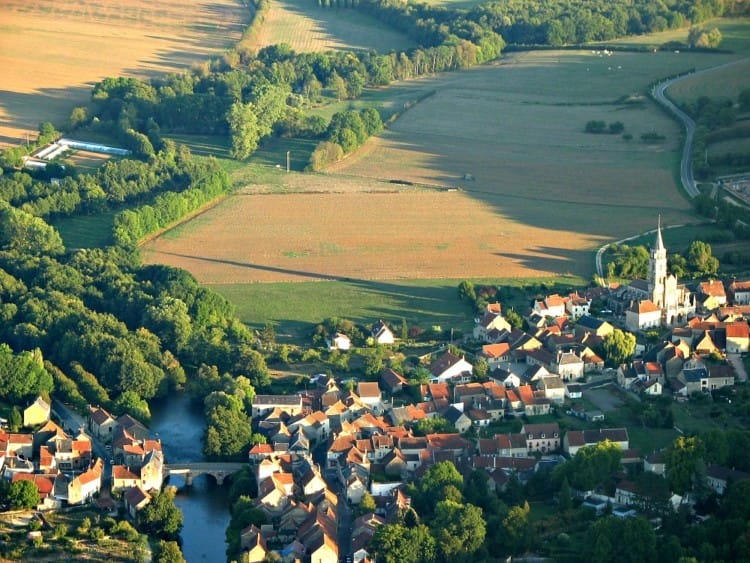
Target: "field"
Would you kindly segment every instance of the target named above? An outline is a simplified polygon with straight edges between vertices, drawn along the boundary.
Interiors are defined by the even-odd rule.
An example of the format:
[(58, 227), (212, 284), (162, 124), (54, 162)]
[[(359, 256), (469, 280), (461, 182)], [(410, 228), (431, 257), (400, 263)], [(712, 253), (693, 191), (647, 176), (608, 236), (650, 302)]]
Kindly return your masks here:
[(401, 51), (415, 46), (406, 36), (388, 28), (376, 20), (354, 10), (325, 8), (319, 7), (314, 0), (271, 0), (271, 6), (259, 34), (256, 47), (260, 48), (274, 44), (287, 43), (297, 52), (310, 52), (332, 50), (352, 50), (359, 51), (376, 50), (380, 52)]
[(193, 2), (189, 0), (162, 0), (155, 2), (136, 0), (120, 3), (91, 0), (3, 0), (0, 22), (0, 66), (3, 70), (3, 80), (0, 89), (0, 148), (20, 142), (30, 131), (32, 140), (41, 121), (64, 122), (72, 108), (88, 101), (92, 84), (107, 76), (147, 76), (157, 73), (179, 71), (206, 57), (219, 54), (239, 39), (250, 15), (236, 0), (211, 0), (207, 2)]
[(710, 72), (707, 76), (700, 76), (688, 78), (676, 84), (669, 89), (669, 95), (679, 102), (694, 100), (702, 96), (707, 96), (711, 98), (727, 98), (736, 101), (741, 91), (750, 88), (750, 59), (736, 64)]
[[(491, 207), (459, 191), (400, 189), (388, 184), (320, 176), (327, 193), (316, 193), (314, 186), (307, 186), (310, 193), (255, 195), (235, 195), (189, 223), (179, 227), (146, 246), (144, 260), (187, 268), (203, 283), (214, 284), (227, 283), (347, 279), (365, 280), (482, 277), (518, 277), (582, 272), (590, 267), (588, 254), (574, 251), (553, 256), (543, 248), (547, 241), (544, 230), (522, 229), (536, 263), (533, 270), (507, 241), (519, 238), (519, 226), (501, 223)], [(561, 248), (574, 249), (579, 245), (596, 246), (597, 240), (583, 241), (577, 233), (559, 233), (556, 242)]]
[[(549, 51), (509, 54), (494, 65), (395, 85), (399, 100), (418, 99), (431, 90), (437, 92), (410, 108), (379, 137), (371, 140), (359, 151), (320, 175), (285, 174), (273, 169), (284, 162), (286, 140), (265, 148), (266, 154), (243, 179), (246, 189), (193, 221), (146, 245), (145, 258), (190, 269), (202, 282), (217, 285), (319, 279), (357, 280), (471, 278), (512, 278), (569, 274), (587, 278), (593, 269), (593, 251), (604, 242), (652, 229), (660, 212), (665, 225), (695, 222), (689, 202), (681, 195), (675, 179), (681, 139), (681, 128), (642, 94), (653, 79), (687, 69), (713, 66), (731, 60), (731, 55), (655, 53), (616, 53), (609, 58), (583, 51)], [(620, 135), (594, 135), (583, 132), (586, 121), (623, 122), (629, 140)], [(663, 143), (645, 144), (639, 136), (652, 130), (667, 137)], [(372, 103), (385, 105), (387, 90), (374, 91)], [(237, 183), (245, 168), (238, 165), (231, 171)], [(202, 149), (211, 152), (209, 140)], [(193, 145), (200, 152), (200, 140)]]

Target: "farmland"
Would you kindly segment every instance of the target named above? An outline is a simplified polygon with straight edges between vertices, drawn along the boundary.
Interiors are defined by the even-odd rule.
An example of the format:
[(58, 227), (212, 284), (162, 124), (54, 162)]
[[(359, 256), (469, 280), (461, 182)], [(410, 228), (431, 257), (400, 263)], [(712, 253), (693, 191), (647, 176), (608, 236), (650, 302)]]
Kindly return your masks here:
[(239, 38), (250, 14), (233, 0), (215, 0), (209, 3), (198, 3), (187, 0), (164, 0), (157, 2), (134, 0), (124, 3), (102, 2), (94, 0), (7, 0), (2, 3), (2, 19), (0, 23), (0, 64), (3, 69), (3, 83), (0, 92), (0, 148), (21, 141), (28, 131), (34, 133), (41, 121), (64, 122), (73, 107), (89, 101), (91, 84), (107, 76), (146, 76), (188, 68), (194, 62), (222, 52)]
[(289, 44), (296, 52), (308, 52), (334, 50), (375, 50), (384, 52), (404, 50), (415, 46), (407, 37), (384, 26), (376, 20), (354, 10), (326, 8), (319, 7), (313, 0), (304, 0), (300, 2), (289, 0), (271, 0), (271, 6), (258, 37), (257, 44), (258, 48), (281, 43)]
[[(681, 129), (642, 94), (650, 81), (688, 68), (714, 66), (732, 58), (724, 55), (657, 53), (616, 53), (608, 58), (581, 51), (545, 51), (506, 55), (497, 63), (468, 71), (397, 84), (394, 90), (401, 99), (417, 99), (430, 90), (437, 92), (410, 108), (379, 137), (369, 141), (359, 151), (320, 175), (272, 174), (273, 162), (281, 165), (283, 151), (270, 151), (262, 181), (247, 175), (247, 188), (207, 213), (146, 246), (145, 259), (188, 268), (204, 283), (217, 285), (318, 279), (361, 280), (500, 277), (513, 278), (567, 273), (588, 278), (593, 265), (593, 250), (603, 242), (653, 228), (659, 212), (666, 224), (693, 222), (690, 203), (682, 196), (675, 180)], [(621, 121), (630, 140), (618, 135), (593, 135), (583, 132), (587, 120)], [(665, 141), (649, 145), (639, 140), (642, 134), (653, 131), (665, 136)], [(387, 88), (372, 102), (382, 106)]]

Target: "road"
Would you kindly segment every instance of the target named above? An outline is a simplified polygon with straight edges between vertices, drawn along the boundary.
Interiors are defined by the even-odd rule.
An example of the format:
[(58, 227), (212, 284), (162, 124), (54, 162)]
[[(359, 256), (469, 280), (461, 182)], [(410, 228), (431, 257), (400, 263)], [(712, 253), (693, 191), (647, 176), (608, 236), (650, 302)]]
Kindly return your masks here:
[[(680, 172), (681, 182), (686, 193), (692, 198), (697, 197), (700, 193), (695, 182), (692, 166), (692, 151), (695, 128), (695, 121), (667, 98), (665, 94), (667, 88), (683, 80), (711, 72), (750, 60), (748, 57), (713, 67), (700, 70), (661, 82), (654, 86), (652, 92), (655, 100), (677, 116), (680, 121), (685, 125), (686, 133), (685, 143), (683, 148), (680, 166)], [(595, 258), (596, 275), (603, 279), (603, 272), (602, 257), (607, 248), (611, 243), (607, 243), (598, 249)], [(633, 236), (616, 242), (620, 244), (637, 237)]]
[[(74, 437), (81, 430), (87, 430), (86, 422), (84, 418), (60, 401), (52, 399), (52, 410), (59, 420), (64, 430)], [(111, 474), (111, 467), (109, 461), (109, 456), (105, 447), (95, 436), (88, 434), (92, 444), (92, 451), (95, 456), (101, 458), (104, 463), (103, 485), (109, 482)]]
[(739, 60), (700, 70), (664, 81), (654, 86), (652, 93), (657, 102), (666, 107), (682, 121), (686, 129), (686, 136), (682, 156), (680, 168), (681, 182), (687, 194), (692, 198), (697, 197), (700, 193), (695, 183), (692, 167), (692, 150), (695, 127), (695, 121), (667, 98), (665, 94), (666, 89), (673, 85), (686, 79), (708, 73), (750, 60), (745, 58)]

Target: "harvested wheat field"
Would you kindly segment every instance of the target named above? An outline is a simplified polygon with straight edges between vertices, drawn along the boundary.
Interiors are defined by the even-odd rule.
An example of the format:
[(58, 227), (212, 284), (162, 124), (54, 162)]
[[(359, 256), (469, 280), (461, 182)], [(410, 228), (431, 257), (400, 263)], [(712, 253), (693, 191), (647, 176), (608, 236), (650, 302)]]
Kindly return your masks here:
[(331, 50), (376, 50), (384, 53), (409, 49), (415, 46), (406, 36), (387, 27), (373, 18), (352, 9), (340, 9), (319, 7), (313, 0), (294, 1), (290, 0), (271, 0), (271, 5), (258, 36), (256, 46), (260, 48), (281, 43), (288, 43), (296, 52), (313, 52)]
[(210, 0), (202, 3), (189, 0), (129, 0), (123, 3), (104, 0), (3, 0), (0, 21), (0, 68), (4, 69), (0, 90), (0, 148), (23, 140), (28, 132), (34, 135), (40, 122), (63, 123), (72, 108), (88, 101), (92, 84), (107, 76), (145, 76), (160, 72), (179, 71), (206, 57), (219, 54), (238, 40), (249, 18), (248, 10), (235, 0)]
[[(209, 284), (320, 279), (512, 278), (570, 274), (589, 277), (593, 271), (595, 249), (603, 243), (653, 229), (660, 213), (665, 225), (693, 222), (690, 203), (680, 192), (675, 180), (680, 148), (680, 127), (639, 92), (653, 79), (674, 72), (673, 60), (682, 65), (712, 64), (699, 58), (670, 59), (662, 56), (622, 54), (605, 59), (584, 53), (546, 52), (508, 56), (499, 64), (400, 85), (437, 92), (405, 112), (386, 131), (322, 175), (290, 175), (286, 186), (252, 186), (255, 194), (274, 191), (274, 195), (238, 195), (145, 247), (147, 260), (184, 267)], [(583, 132), (588, 120), (621, 121), (627, 135), (594, 135)], [(658, 143), (644, 143), (639, 136), (652, 131), (665, 137)], [(393, 193), (377, 193), (376, 185)], [(629, 103), (616, 102), (625, 95)]]
[[(606, 60), (581, 53), (541, 52), (506, 59), (502, 65), (453, 74), (433, 82), (436, 93), (408, 110), (379, 137), (370, 141), (359, 152), (329, 168), (329, 173), (461, 188), (469, 196), (490, 207), (505, 221), (522, 224), (532, 231), (540, 229), (549, 233), (546, 246), (553, 255), (571, 230), (581, 233), (581, 241), (615, 239), (652, 228), (660, 212), (666, 224), (691, 222), (691, 205), (679, 191), (674, 172), (679, 161), (681, 134), (679, 126), (638, 91), (654, 76), (669, 74), (669, 67), (648, 55), (618, 54)], [(594, 135), (583, 132), (587, 121), (622, 122), (625, 135)], [(525, 255), (534, 245), (525, 236), (514, 243), (519, 254)], [(663, 142), (644, 143), (640, 136), (651, 131), (664, 136)], [(539, 272), (549, 270), (540, 262)], [(629, 103), (616, 102), (626, 96)]]
[[(335, 193), (314, 193), (232, 196), (205, 214), (146, 245), (144, 249), (144, 261), (186, 268), (205, 284), (292, 281), (306, 281), (318, 279), (398, 279), (488, 277), (510, 277), (585, 271), (590, 268), (588, 253), (580, 253), (575, 249), (594, 246), (598, 241), (573, 233), (551, 233), (544, 228), (534, 229), (506, 220), (487, 205), (459, 191), (444, 191), (405, 189), (394, 192), (360, 192), (353, 182), (351, 189)], [(529, 266), (528, 259), (532, 255), (544, 261), (547, 267)], [(546, 248), (552, 237), (560, 252), (553, 257)], [(521, 238), (525, 241), (526, 256), (517, 255), (516, 245)]]

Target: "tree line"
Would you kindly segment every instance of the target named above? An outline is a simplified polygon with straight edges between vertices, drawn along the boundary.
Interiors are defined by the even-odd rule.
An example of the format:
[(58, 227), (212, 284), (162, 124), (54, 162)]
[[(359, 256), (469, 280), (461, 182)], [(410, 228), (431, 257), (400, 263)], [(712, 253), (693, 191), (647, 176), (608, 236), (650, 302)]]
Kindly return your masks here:
[[(560, 0), (540, 2), (533, 0), (511, 0), (484, 3), (467, 10), (459, 10), (420, 3), (402, 3), (397, 0), (361, 0), (354, 8), (374, 16), (391, 26), (400, 30), (422, 45), (442, 45), (453, 36), (477, 43), (489, 33), (497, 34), (509, 45), (543, 45), (558, 46), (608, 40), (627, 35), (638, 35), (683, 27), (690, 23), (697, 24), (718, 16), (739, 16), (749, 14), (750, 8), (746, 4), (716, 0), (688, 0), (657, 2), (646, 0), (627, 1), (621, 0), (612, 2), (601, 0)], [(703, 31), (698, 28), (695, 41), (700, 41)], [(713, 38), (705, 37), (707, 42), (715, 41), (715, 33)]]
[[(203, 287), (187, 272), (163, 266), (141, 266), (136, 251), (118, 247), (67, 252), (58, 233), (41, 219), (0, 200), (0, 342), (8, 347), (0, 349), (0, 361), (8, 368), (3, 372), (5, 393), (14, 400), (26, 399), (35, 394), (51, 392), (50, 377), (59, 396), (78, 405), (97, 404), (118, 412), (130, 412), (147, 422), (149, 400), (165, 395), (170, 389), (188, 384), (203, 363), (233, 378), (243, 374), (248, 380), (242, 391), (248, 395), (254, 386), (265, 387), (268, 383), (264, 359), (254, 349), (255, 335), (234, 316), (233, 308), (223, 297)], [(210, 393), (215, 389), (187, 386), (195, 393)], [(19, 379), (20, 365), (25, 366), (23, 382)]]

